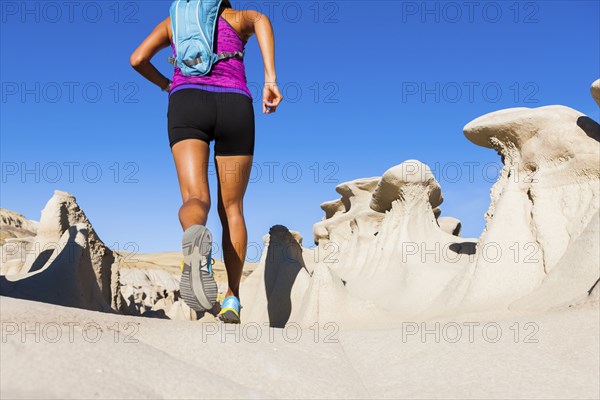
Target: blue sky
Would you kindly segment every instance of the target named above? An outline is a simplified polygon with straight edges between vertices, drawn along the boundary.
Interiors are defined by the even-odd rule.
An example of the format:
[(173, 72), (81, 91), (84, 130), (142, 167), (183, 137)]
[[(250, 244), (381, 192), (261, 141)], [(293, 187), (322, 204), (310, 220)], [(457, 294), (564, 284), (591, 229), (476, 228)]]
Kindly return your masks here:
[[(568, 105), (599, 120), (598, 110), (589, 93), (589, 85), (600, 76), (599, 1), (482, 1), (478, 2), (348, 1), (289, 1), (255, 2), (233, 1), (234, 8), (255, 8), (271, 17), (275, 30), (278, 80), (287, 100), (275, 115), (265, 116), (260, 111), (259, 85), (263, 80), (262, 60), (255, 37), (248, 43), (246, 60), (248, 80), (255, 96), (257, 139), (255, 166), (245, 205), (251, 245), (248, 258), (256, 261), (263, 236), (273, 224), (283, 224), (302, 233), (306, 244), (312, 244), (312, 225), (323, 217), (318, 204), (338, 197), (334, 189), (339, 182), (378, 175), (407, 159), (417, 159), (431, 166), (444, 192), (443, 214), (461, 219), (466, 237), (479, 237), (489, 202), (489, 192), (501, 161), (493, 151), (472, 145), (461, 132), (464, 125), (482, 114), (509, 107), (535, 107), (554, 104)], [(103, 240), (114, 248), (143, 252), (178, 251), (181, 234), (177, 214), (181, 198), (166, 133), (167, 97), (129, 67), (129, 54), (168, 13), (170, 1), (81, 1), (71, 7), (63, 2), (1, 1), (1, 146), (2, 176), (1, 205), (35, 220), (55, 188), (73, 193)], [(166, 76), (172, 75), (168, 49), (156, 55), (155, 64)], [(220, 228), (214, 206), (208, 224), (219, 238)], [(215, 175), (211, 174), (212, 196), (216, 196)]]

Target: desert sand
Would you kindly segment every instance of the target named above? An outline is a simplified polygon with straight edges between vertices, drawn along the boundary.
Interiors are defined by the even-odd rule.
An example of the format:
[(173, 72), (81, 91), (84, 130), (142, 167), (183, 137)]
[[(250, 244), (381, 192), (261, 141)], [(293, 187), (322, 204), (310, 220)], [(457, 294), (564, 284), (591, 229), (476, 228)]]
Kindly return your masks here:
[[(218, 324), (131, 317), (83, 310), (3, 297), (0, 303), (0, 313), (7, 340), (2, 343), (1, 366), (2, 398), (96, 398), (100, 399), (149, 398), (397, 398), (423, 399), (440, 398), (499, 399), (598, 398), (598, 326), (599, 322), (597, 309), (573, 310), (490, 319), (474, 316), (451, 320), (462, 327), (462, 338), (454, 344), (455, 336), (448, 327), (446, 339), (440, 331), (439, 344), (432, 332), (422, 339), (421, 332), (412, 335), (414, 325), (407, 323), (404, 329), (378, 329), (376, 324), (365, 330), (323, 329), (316, 340), (315, 330), (295, 330), (262, 327), (261, 331), (250, 325), (227, 329)], [(483, 326), (490, 321), (500, 327), (501, 337), (496, 343), (496, 328), (489, 328), (489, 336), (483, 337)], [(39, 322), (40, 332), (46, 327), (46, 337), (35, 343), (35, 332), (22, 336), (25, 329), (34, 332)], [(468, 323), (481, 323), (473, 329), (473, 343), (469, 339)], [(435, 333), (435, 322), (430, 320), (425, 328)], [(61, 338), (56, 341), (56, 323), (62, 327)], [(520, 337), (515, 341), (515, 324), (519, 324)], [(69, 337), (69, 326), (73, 326), (72, 343)], [(115, 340), (115, 328), (122, 330)], [(447, 321), (441, 321), (440, 326), (449, 326)]]
[[(101, 240), (73, 195), (57, 190), (42, 211), (39, 224), (9, 210), (1, 210), (0, 316), (2, 324), (0, 398), (600, 398), (600, 143), (600, 126), (592, 118), (564, 105), (501, 110), (477, 118), (464, 127), (464, 136), (473, 144), (498, 152), (504, 166), (491, 190), (485, 230), (480, 238), (462, 238), (460, 220), (443, 214), (443, 192), (427, 164), (409, 159), (376, 176), (344, 183), (334, 188), (340, 197), (321, 204), (325, 217), (314, 225), (314, 247), (304, 247), (305, 239), (286, 226), (274, 226), (264, 238), (265, 248), (260, 263), (247, 265), (242, 288), (242, 326), (222, 326), (210, 312), (198, 316), (179, 298), (179, 253), (134, 255), (111, 250)], [(220, 261), (215, 267), (220, 290), (225, 291), (225, 270)], [(599, 105), (600, 80), (590, 90)]]

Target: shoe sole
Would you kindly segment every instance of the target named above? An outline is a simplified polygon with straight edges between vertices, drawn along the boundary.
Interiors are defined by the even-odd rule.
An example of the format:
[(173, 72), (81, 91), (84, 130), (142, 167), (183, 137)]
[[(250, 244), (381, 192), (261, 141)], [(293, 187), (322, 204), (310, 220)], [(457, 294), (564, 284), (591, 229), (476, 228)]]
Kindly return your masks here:
[(232, 311), (227, 311), (222, 314), (219, 314), (218, 318), (223, 322), (225, 323), (234, 324), (240, 324), (240, 317), (237, 315)]
[(212, 244), (212, 236), (210, 232), (206, 227), (198, 225), (194, 225), (184, 232), (182, 243), (182, 250), (184, 257), (184, 265), (180, 282), (180, 290), (181, 296), (187, 305), (192, 309), (199, 312), (207, 311), (212, 309), (216, 303), (218, 291), (216, 282), (213, 276), (207, 272), (201, 269), (201, 262), (202, 256), (208, 258)]

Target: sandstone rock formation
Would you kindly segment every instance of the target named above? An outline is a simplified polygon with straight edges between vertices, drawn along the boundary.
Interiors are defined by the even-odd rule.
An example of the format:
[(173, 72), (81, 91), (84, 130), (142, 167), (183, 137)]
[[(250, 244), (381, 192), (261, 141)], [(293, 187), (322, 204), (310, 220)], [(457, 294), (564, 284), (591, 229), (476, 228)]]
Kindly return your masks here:
[(120, 291), (127, 308), (126, 313), (137, 316), (165, 318), (176, 320), (197, 320), (199, 316), (195, 311), (189, 308), (181, 298), (179, 288), (179, 280), (180, 270), (178, 266), (169, 265), (180, 259), (182, 255), (168, 254), (172, 260), (167, 260), (166, 264), (160, 265), (148, 260), (148, 256), (126, 255), (127, 261), (120, 264)]
[[(489, 113), (465, 125), (464, 134), (474, 144), (496, 150), (504, 165), (498, 180), (491, 189), (491, 203), (486, 215), (486, 227), (480, 239), (460, 239), (461, 224), (456, 218), (441, 217), (442, 192), (429, 167), (415, 160), (409, 160), (385, 172), (381, 178), (367, 178), (341, 184), (336, 189), (342, 198), (321, 204), (326, 216), (314, 226), (315, 249), (301, 248), (283, 226), (272, 229), (259, 267), (243, 289), (246, 315), (257, 321), (269, 321), (275, 325), (292, 322), (308, 325), (326, 320), (347, 323), (366, 318), (393, 320), (436, 317), (468, 312), (505, 311), (512, 309), (548, 310), (570, 304), (598, 304), (600, 197), (600, 125), (587, 116), (564, 105), (534, 108), (516, 108)], [(293, 256), (277, 255), (280, 250), (273, 250), (274, 243), (279, 248), (293, 248)], [(598, 80), (591, 89), (597, 101), (600, 85)]]
[(178, 266), (173, 266), (170, 273), (151, 262), (140, 261), (130, 254), (121, 254), (110, 249), (102, 242), (72, 195), (57, 190), (45, 207), (39, 224), (30, 221), (19, 214), (2, 209), (2, 230), (7, 226), (14, 239), (9, 239), (0, 249), (1, 259), (0, 294), (15, 297), (98, 311), (117, 312), (133, 315), (189, 320), (198, 319), (197, 314), (186, 306), (179, 296)]
[[(57, 190), (43, 210), (40, 223), (29, 220), (17, 213), (2, 209), (0, 213), (2, 232), (7, 241), (0, 248), (0, 295), (9, 296), (99, 311), (116, 312), (137, 316), (164, 318), (183, 320), (195, 320), (201, 317), (181, 300), (179, 290), (180, 262), (182, 258), (181, 253), (137, 254), (113, 251), (102, 242), (72, 195)], [(213, 266), (217, 281), (223, 283), (226, 279), (224, 264), (219, 261)], [(251, 262), (245, 266), (244, 276), (248, 275), (255, 267)]]
[(600, 79), (597, 79), (592, 85), (590, 91), (591, 89), (591, 92), (592, 96), (598, 105), (600, 106)]
[[(455, 236), (459, 223), (457, 219), (452, 233), (447, 233), (439, 227), (436, 215), (443, 200), (440, 187), (427, 166), (415, 160), (409, 160), (387, 171), (382, 178), (367, 178), (341, 184), (336, 189), (342, 198), (322, 204), (325, 215), (324, 220), (314, 225), (315, 249), (301, 249), (284, 227), (274, 227), (265, 241), (265, 251), (259, 267), (244, 285), (241, 296), (245, 299), (254, 299), (245, 312), (245, 319), (250, 315), (252, 320), (272, 322), (284, 297), (289, 321), (308, 326), (315, 323), (334, 322), (346, 325), (360, 325), (366, 317), (381, 320), (392, 318), (391, 314), (422, 315), (435, 296), (456, 273), (467, 265), (474, 242)], [(274, 299), (259, 297), (267, 288), (268, 274), (286, 277), (287, 285), (272, 285), (282, 292)], [(264, 309), (274, 309), (268, 315), (264, 314)], [(432, 246), (427, 260), (427, 245)], [(448, 254), (444, 260), (440, 251)], [(275, 327), (282, 322), (277, 318)], [(258, 318), (263, 310), (263, 319)], [(272, 249), (275, 242), (277, 250)]]
[[(36, 236), (28, 242), (24, 242), (15, 251), (20, 257), (13, 258), (6, 274), (0, 277), (0, 294), (4, 295), (41, 301), (56, 304), (100, 311), (118, 311), (121, 306), (121, 298), (119, 292), (118, 257), (100, 240), (87, 217), (78, 205), (74, 197), (68, 193), (57, 191), (43, 209)], [(8, 242), (3, 247), (3, 254), (14, 251)]]
[(12, 211), (4, 209), (0, 209), (0, 275), (19, 273), (26, 253), (22, 251), (29, 246), (36, 234), (38, 226), (38, 222), (29, 220), (22, 215)]
[(0, 208), (0, 245), (6, 243), (7, 239), (20, 238), (34, 237), (37, 230), (38, 223), (34, 221), (29, 220), (20, 214), (12, 211)]
[[(480, 253), (465, 275), (470, 277), (470, 284), (460, 302), (472, 308), (486, 308), (502, 305), (507, 307), (518, 299), (514, 306), (533, 306), (547, 308), (575, 297), (588, 290), (598, 278), (598, 220), (600, 167), (598, 163), (599, 155), (600, 126), (588, 117), (570, 108), (562, 106), (549, 106), (535, 109), (513, 109), (500, 111), (478, 118), (465, 127), (465, 136), (476, 144), (495, 149), (501, 155), (504, 165), (500, 178), (492, 189), (492, 201), (487, 214), (488, 223), (479, 243), (479, 248), (500, 248), (501, 253), (494, 257)], [(561, 282), (558, 286), (553, 283), (558, 275)]]
[[(391, 324), (411, 319), (443, 318), (455, 314), (598, 307), (600, 267), (600, 125), (582, 113), (565, 106), (548, 106), (533, 109), (519, 108), (497, 111), (478, 118), (466, 125), (463, 133), (472, 143), (497, 151), (504, 165), (497, 181), (491, 189), (491, 202), (486, 215), (486, 228), (480, 238), (460, 238), (461, 221), (442, 215), (443, 192), (428, 166), (416, 160), (408, 160), (386, 171), (383, 176), (355, 180), (337, 185), (338, 199), (321, 204), (325, 218), (314, 225), (314, 248), (304, 248), (302, 236), (282, 226), (274, 226), (264, 239), (265, 247), (259, 265), (242, 286), (243, 321), (265, 323), (273, 327), (284, 327), (292, 323), (307, 326), (330, 323), (365, 326), (365, 320)], [(40, 224), (29, 223), (20, 215), (2, 210), (2, 225), (8, 240), (1, 248), (0, 294), (95, 310), (190, 320), (198, 318), (178, 297), (178, 254), (172, 254), (167, 266), (144, 259), (132, 264), (124, 261), (125, 256), (109, 249), (99, 238), (73, 196), (58, 190), (43, 210)], [(591, 89), (597, 99), (599, 81)]]

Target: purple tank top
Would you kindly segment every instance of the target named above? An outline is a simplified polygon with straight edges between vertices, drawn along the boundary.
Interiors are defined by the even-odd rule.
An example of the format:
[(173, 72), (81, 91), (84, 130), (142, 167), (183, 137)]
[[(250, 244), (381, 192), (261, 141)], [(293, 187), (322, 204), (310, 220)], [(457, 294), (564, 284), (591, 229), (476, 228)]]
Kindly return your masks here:
[[(252, 99), (251, 91), (248, 89), (244, 61), (237, 58), (230, 58), (218, 62), (214, 64), (212, 70), (206, 76), (189, 76), (183, 75), (180, 69), (175, 66), (170, 95), (178, 90), (190, 88), (212, 91), (240, 93), (246, 95)], [(224, 18), (220, 16), (215, 31), (215, 40), (216, 46), (215, 53), (244, 51), (246, 42), (241, 39), (237, 32)], [(176, 56), (175, 45), (171, 43), (174, 56)]]

